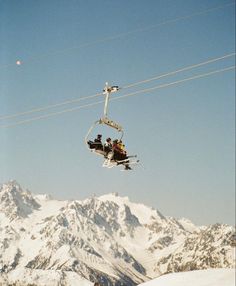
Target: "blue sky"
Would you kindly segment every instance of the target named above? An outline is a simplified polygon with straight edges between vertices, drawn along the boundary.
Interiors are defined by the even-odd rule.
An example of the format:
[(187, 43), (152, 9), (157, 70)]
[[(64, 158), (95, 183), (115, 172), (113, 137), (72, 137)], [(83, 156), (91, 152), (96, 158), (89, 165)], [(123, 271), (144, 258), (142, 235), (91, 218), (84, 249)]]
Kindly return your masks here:
[[(83, 199), (87, 197), (113, 192), (156, 208), (164, 214), (176, 217), (187, 217), (197, 224), (222, 223), (234, 224), (235, 156), (234, 141), (235, 95), (235, 74), (233, 70), (198, 79), (110, 102), (108, 115), (123, 126), (125, 131), (124, 140), (129, 153), (138, 155), (142, 163), (132, 172), (121, 172), (117, 169), (105, 169), (101, 167), (103, 159), (88, 152), (84, 143), (84, 137), (92, 123), (101, 117), (103, 110), (102, 104), (13, 127), (0, 127), (0, 183), (14, 178), (23, 186), (36, 193), (48, 193), (59, 199)], [(2, 1), (0, 3), (0, 117), (99, 93), (107, 81), (114, 85), (122, 86), (235, 52), (235, 3), (231, 1), (186, 0), (146, 1), (81, 1), (77, 0), (63, 1)], [(175, 81), (235, 65), (235, 58), (231, 57), (214, 63), (148, 83), (126, 91), (120, 91), (119, 95)], [(78, 106), (89, 102), (80, 102), (17, 118), (0, 120), (0, 125), (4, 126), (25, 119)], [(106, 128), (100, 128), (96, 131), (113, 137), (118, 136)], [(23, 62), (19, 67), (15, 63), (18, 59)]]

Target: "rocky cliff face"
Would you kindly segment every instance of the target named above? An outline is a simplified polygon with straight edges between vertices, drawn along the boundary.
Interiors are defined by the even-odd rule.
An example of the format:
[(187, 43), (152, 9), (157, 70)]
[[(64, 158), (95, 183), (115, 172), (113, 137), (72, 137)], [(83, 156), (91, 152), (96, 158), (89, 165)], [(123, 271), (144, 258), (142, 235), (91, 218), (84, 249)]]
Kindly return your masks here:
[(174, 252), (167, 256), (161, 258), (158, 262), (156, 266), (157, 268), (162, 267), (163, 270), (165, 266), (167, 274), (169, 272), (177, 272), (194, 270), (198, 269), (219, 268), (229, 268), (233, 266), (235, 258), (234, 256), (235, 242), (235, 233), (233, 227), (225, 225), (215, 224), (197, 232), (195, 232), (187, 236), (184, 241)]
[[(99, 280), (105, 285), (136, 285), (167, 272), (181, 271), (219, 267), (232, 267), (234, 263), (233, 250), (235, 246), (235, 237), (233, 227), (218, 224), (203, 228), (197, 227), (187, 220), (178, 220), (164, 216), (156, 210), (143, 205), (130, 202), (127, 197), (120, 197), (116, 194), (110, 194), (81, 201), (56, 201), (47, 196), (34, 196), (29, 191), (25, 191), (15, 182), (10, 182), (0, 187), (0, 272), (5, 279), (12, 279), (14, 273), (18, 273), (18, 281), (24, 281), (17, 269), (25, 269), (20, 273), (30, 272), (31, 277), (39, 277), (34, 273), (41, 271), (48, 273), (60, 273), (57, 279), (61, 279), (72, 273), (87, 283)], [(37, 286), (42, 282), (37, 278)], [(72, 285), (66, 282), (62, 285)]]

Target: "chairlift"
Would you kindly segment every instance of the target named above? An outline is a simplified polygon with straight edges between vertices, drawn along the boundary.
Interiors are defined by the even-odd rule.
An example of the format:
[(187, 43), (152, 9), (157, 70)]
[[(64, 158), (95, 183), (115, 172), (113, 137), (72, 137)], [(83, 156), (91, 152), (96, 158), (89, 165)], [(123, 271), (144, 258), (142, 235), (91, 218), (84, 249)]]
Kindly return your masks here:
[(97, 141), (89, 139), (92, 132), (98, 125), (105, 125), (109, 127), (110, 128), (114, 129), (119, 133), (120, 133), (119, 139), (116, 140), (122, 143), (121, 139), (122, 140), (124, 133), (123, 127), (119, 124), (108, 117), (108, 105), (111, 92), (112, 94), (120, 90), (119, 86), (109, 86), (107, 82), (103, 90), (103, 94), (105, 95), (105, 101), (104, 108), (103, 117), (94, 122), (93, 124), (88, 131), (87, 135), (85, 137), (85, 143), (88, 149), (96, 154), (101, 155), (105, 158), (105, 160), (103, 164), (103, 167), (111, 168), (115, 166), (123, 165), (127, 171), (131, 169), (129, 165), (138, 163), (138, 160), (132, 162), (131, 163), (129, 158), (134, 157), (138, 157), (136, 156), (127, 156), (119, 157), (115, 158), (114, 152), (110, 152), (108, 155), (104, 148), (104, 147), (102, 143), (99, 139)]

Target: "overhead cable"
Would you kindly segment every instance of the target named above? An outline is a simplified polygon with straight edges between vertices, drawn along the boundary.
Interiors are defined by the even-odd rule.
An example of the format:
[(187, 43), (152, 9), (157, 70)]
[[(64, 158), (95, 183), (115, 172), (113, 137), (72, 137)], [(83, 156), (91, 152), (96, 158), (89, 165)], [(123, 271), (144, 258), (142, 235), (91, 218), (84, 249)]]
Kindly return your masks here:
[(187, 78), (169, 83), (164, 84), (141, 90), (127, 94), (115, 97), (109, 100), (114, 100), (123, 98), (146, 92), (148, 92), (154, 90), (163, 88), (181, 83), (192, 80), (205, 77), (208, 76), (218, 73), (227, 71), (235, 69), (235, 66), (231, 66), (229, 67), (216, 70), (206, 73), (198, 75), (197, 75)]
[(62, 102), (45, 106), (37, 108), (32, 109), (27, 111), (25, 111), (18, 113), (13, 114), (4, 116), (0, 116), (0, 120), (10, 119), (13, 118), (21, 116), (26, 115), (33, 113), (44, 111), (50, 109), (61, 106), (77, 102), (89, 99), (94, 98), (98, 96), (102, 95), (102, 93), (99, 93), (92, 95), (78, 98), (69, 100)]
[[(118, 100), (127, 97), (134, 96), (141, 93), (148, 92), (158, 89), (165, 88), (170, 86), (175, 85), (192, 80), (201, 78), (215, 74), (228, 71), (235, 69), (236, 65), (216, 70), (206, 73), (205, 73), (190, 77), (180, 80), (165, 84), (160, 85), (153, 87), (141, 90), (131, 93), (115, 97), (113, 97), (109, 100)], [(47, 118), (65, 113), (66, 113), (93, 106), (104, 103), (104, 101), (103, 100), (92, 103), (83, 105), (68, 109), (57, 112), (51, 113), (44, 115), (20, 121), (15, 122), (15, 123), (4, 125), (0, 125), (0, 128), (7, 128), (25, 124), (31, 122)]]
[(195, 68), (208, 64), (224, 59), (234, 56), (235, 56), (236, 53), (232, 53), (225, 55), (221, 57), (211, 59), (200, 63), (185, 67), (168, 73), (157, 76), (144, 80), (134, 83), (124, 86), (123, 89), (133, 87), (140, 84), (146, 83), (151, 81), (156, 80), (172, 75)]
[[(169, 76), (185, 71), (198, 67), (215, 62), (221, 60), (234, 56), (235, 56), (236, 53), (231, 53), (229, 54), (223, 55), (223, 56), (211, 59), (208, 60), (197, 64), (192, 65), (173, 71), (160, 75), (143, 80), (121, 87), (121, 89), (126, 89), (145, 83), (163, 78)], [(21, 116), (30, 114), (47, 110), (53, 108), (61, 106), (79, 102), (79, 101), (86, 100), (97, 97), (102, 95), (104, 93), (98, 93), (96, 94), (73, 99), (58, 103), (49, 105), (42, 107), (36, 108), (29, 110), (13, 114), (0, 116), (0, 120), (4, 120), (14, 118)]]

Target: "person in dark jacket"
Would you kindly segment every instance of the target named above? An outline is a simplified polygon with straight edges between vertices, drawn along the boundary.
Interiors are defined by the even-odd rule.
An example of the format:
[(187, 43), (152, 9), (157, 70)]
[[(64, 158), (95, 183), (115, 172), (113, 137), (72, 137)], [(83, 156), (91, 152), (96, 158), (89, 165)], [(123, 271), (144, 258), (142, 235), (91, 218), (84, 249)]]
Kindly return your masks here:
[(104, 144), (104, 148), (105, 156), (107, 156), (109, 152), (113, 151), (112, 150), (112, 145), (111, 138), (107, 138)]
[(96, 138), (95, 137), (94, 141), (89, 141), (87, 142), (89, 146), (90, 149), (101, 150), (103, 150), (102, 137), (101, 133), (100, 135), (99, 133)]
[(116, 160), (126, 160), (128, 158), (125, 150), (122, 149), (120, 145), (118, 140), (117, 139), (113, 141), (112, 149), (114, 154), (113, 159)]
[(95, 137), (94, 142), (98, 143), (102, 143), (101, 139), (102, 141), (102, 135), (100, 134), (98, 134), (96, 138)]

